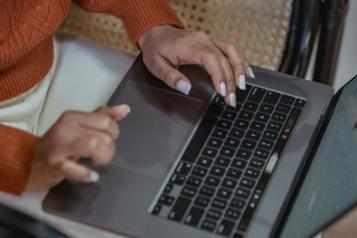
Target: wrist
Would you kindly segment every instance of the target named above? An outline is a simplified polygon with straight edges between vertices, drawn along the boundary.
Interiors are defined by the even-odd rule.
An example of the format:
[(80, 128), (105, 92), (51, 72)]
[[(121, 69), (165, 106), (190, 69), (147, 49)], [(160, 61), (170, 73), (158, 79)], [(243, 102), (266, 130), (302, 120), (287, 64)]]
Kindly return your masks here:
[(138, 47), (139, 45), (140, 49), (144, 49), (143, 48), (148, 41), (157, 35), (158, 35), (163, 32), (170, 29), (174, 28), (176, 28), (170, 25), (158, 25), (160, 26), (155, 26), (144, 32), (141, 36), (138, 41)]

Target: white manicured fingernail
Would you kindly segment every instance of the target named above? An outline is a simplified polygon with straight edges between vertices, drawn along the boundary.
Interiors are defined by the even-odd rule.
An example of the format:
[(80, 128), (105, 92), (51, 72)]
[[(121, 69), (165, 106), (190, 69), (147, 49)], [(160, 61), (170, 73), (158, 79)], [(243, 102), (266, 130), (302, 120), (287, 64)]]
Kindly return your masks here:
[(120, 104), (122, 105), (117, 105), (113, 107), (115, 110), (122, 110), (127, 114), (131, 112), (131, 107), (130, 109), (129, 105), (125, 104)]
[(90, 175), (88, 179), (89, 182), (93, 182), (93, 183), (98, 181), (99, 179), (99, 175), (96, 171), (92, 171), (91, 170)]
[(239, 86), (238, 84), (239, 89), (244, 90), (246, 89), (246, 80), (244, 75), (240, 75), (239, 78)]
[(236, 94), (235, 93), (231, 93), (229, 96), (229, 100), (230, 106), (235, 107), (236, 107)]
[(190, 83), (189, 83), (184, 80), (179, 80), (176, 84), (176, 89), (182, 93), (186, 95), (188, 95), (190, 91), (192, 86), (191, 85)]
[(226, 95), (226, 84), (223, 82), (221, 82), (220, 85), (220, 92), (221, 96), (225, 97)]
[(255, 76), (253, 71), (251, 67), (248, 67), (248, 72), (251, 78), (255, 79)]

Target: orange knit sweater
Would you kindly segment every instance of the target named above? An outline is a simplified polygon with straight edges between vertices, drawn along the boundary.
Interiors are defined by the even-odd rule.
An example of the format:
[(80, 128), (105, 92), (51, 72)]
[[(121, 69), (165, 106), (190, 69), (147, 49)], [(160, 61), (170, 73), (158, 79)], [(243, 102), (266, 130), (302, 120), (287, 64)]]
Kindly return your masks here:
[[(133, 42), (137, 42), (143, 32), (155, 26), (165, 24), (181, 26), (180, 22), (164, 0), (56, 0), (0, 0), (0, 101), (20, 95), (34, 86), (46, 75), (51, 67), (53, 59), (53, 33), (66, 16), (71, 6), (72, 2), (89, 11), (108, 13), (118, 17), (122, 20)], [(16, 194), (21, 194), (25, 187), (30, 171), (30, 166), (32, 158), (32, 149), (37, 140), (35, 136), (0, 124), (0, 191)]]

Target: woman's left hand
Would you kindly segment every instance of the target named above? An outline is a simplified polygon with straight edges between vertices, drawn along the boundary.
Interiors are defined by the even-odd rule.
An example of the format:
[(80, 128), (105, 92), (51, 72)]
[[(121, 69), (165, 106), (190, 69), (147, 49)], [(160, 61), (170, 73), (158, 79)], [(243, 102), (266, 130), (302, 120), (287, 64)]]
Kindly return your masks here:
[(143, 53), (144, 62), (150, 72), (158, 78), (162, 80), (169, 86), (185, 94), (189, 94), (191, 87), (190, 80), (180, 72), (177, 69), (179, 65), (196, 64), (202, 65), (210, 74), (216, 91), (225, 98), (226, 103), (234, 107), (236, 106), (236, 86), (243, 90), (246, 88), (245, 82), (247, 77), (255, 77), (247, 61), (232, 44), (225, 42), (211, 40), (205, 33), (197, 31), (189, 31), (166, 25), (154, 27), (142, 35), (138, 43)]

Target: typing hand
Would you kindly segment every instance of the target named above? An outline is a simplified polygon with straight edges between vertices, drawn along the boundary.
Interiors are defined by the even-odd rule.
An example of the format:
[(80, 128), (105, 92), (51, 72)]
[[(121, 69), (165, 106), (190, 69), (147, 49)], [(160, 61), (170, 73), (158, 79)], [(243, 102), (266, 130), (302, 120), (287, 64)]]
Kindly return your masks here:
[(78, 158), (89, 158), (94, 166), (103, 165), (109, 163), (113, 156), (115, 149), (114, 141), (119, 135), (119, 128), (116, 122), (125, 118), (130, 111), (129, 107), (125, 105), (110, 107), (102, 107), (91, 113), (72, 111), (65, 112), (59, 119), (47, 132), (44, 136), (39, 139), (34, 148), (34, 156), (32, 162), (30, 175), (27, 187), (27, 190), (34, 191), (45, 191), (58, 184), (64, 179), (67, 179), (78, 182), (95, 182), (100, 178), (97, 173), (82, 165), (77, 163)]
[(177, 69), (178, 65), (193, 64), (199, 64), (205, 67), (208, 72), (211, 76), (216, 91), (225, 98), (226, 103), (234, 107), (236, 106), (236, 97), (235, 92), (236, 86), (241, 89), (245, 89), (245, 76), (254, 77), (254, 75), (246, 60), (232, 44), (220, 41), (213, 41), (204, 32), (190, 31), (179, 29), (167, 25), (155, 27), (143, 34), (139, 41), (139, 45), (142, 51), (145, 64), (151, 73), (152, 73), (158, 78), (162, 80), (169, 86), (176, 89), (185, 94), (188, 94), (191, 88), (191, 82), (181, 73)]

